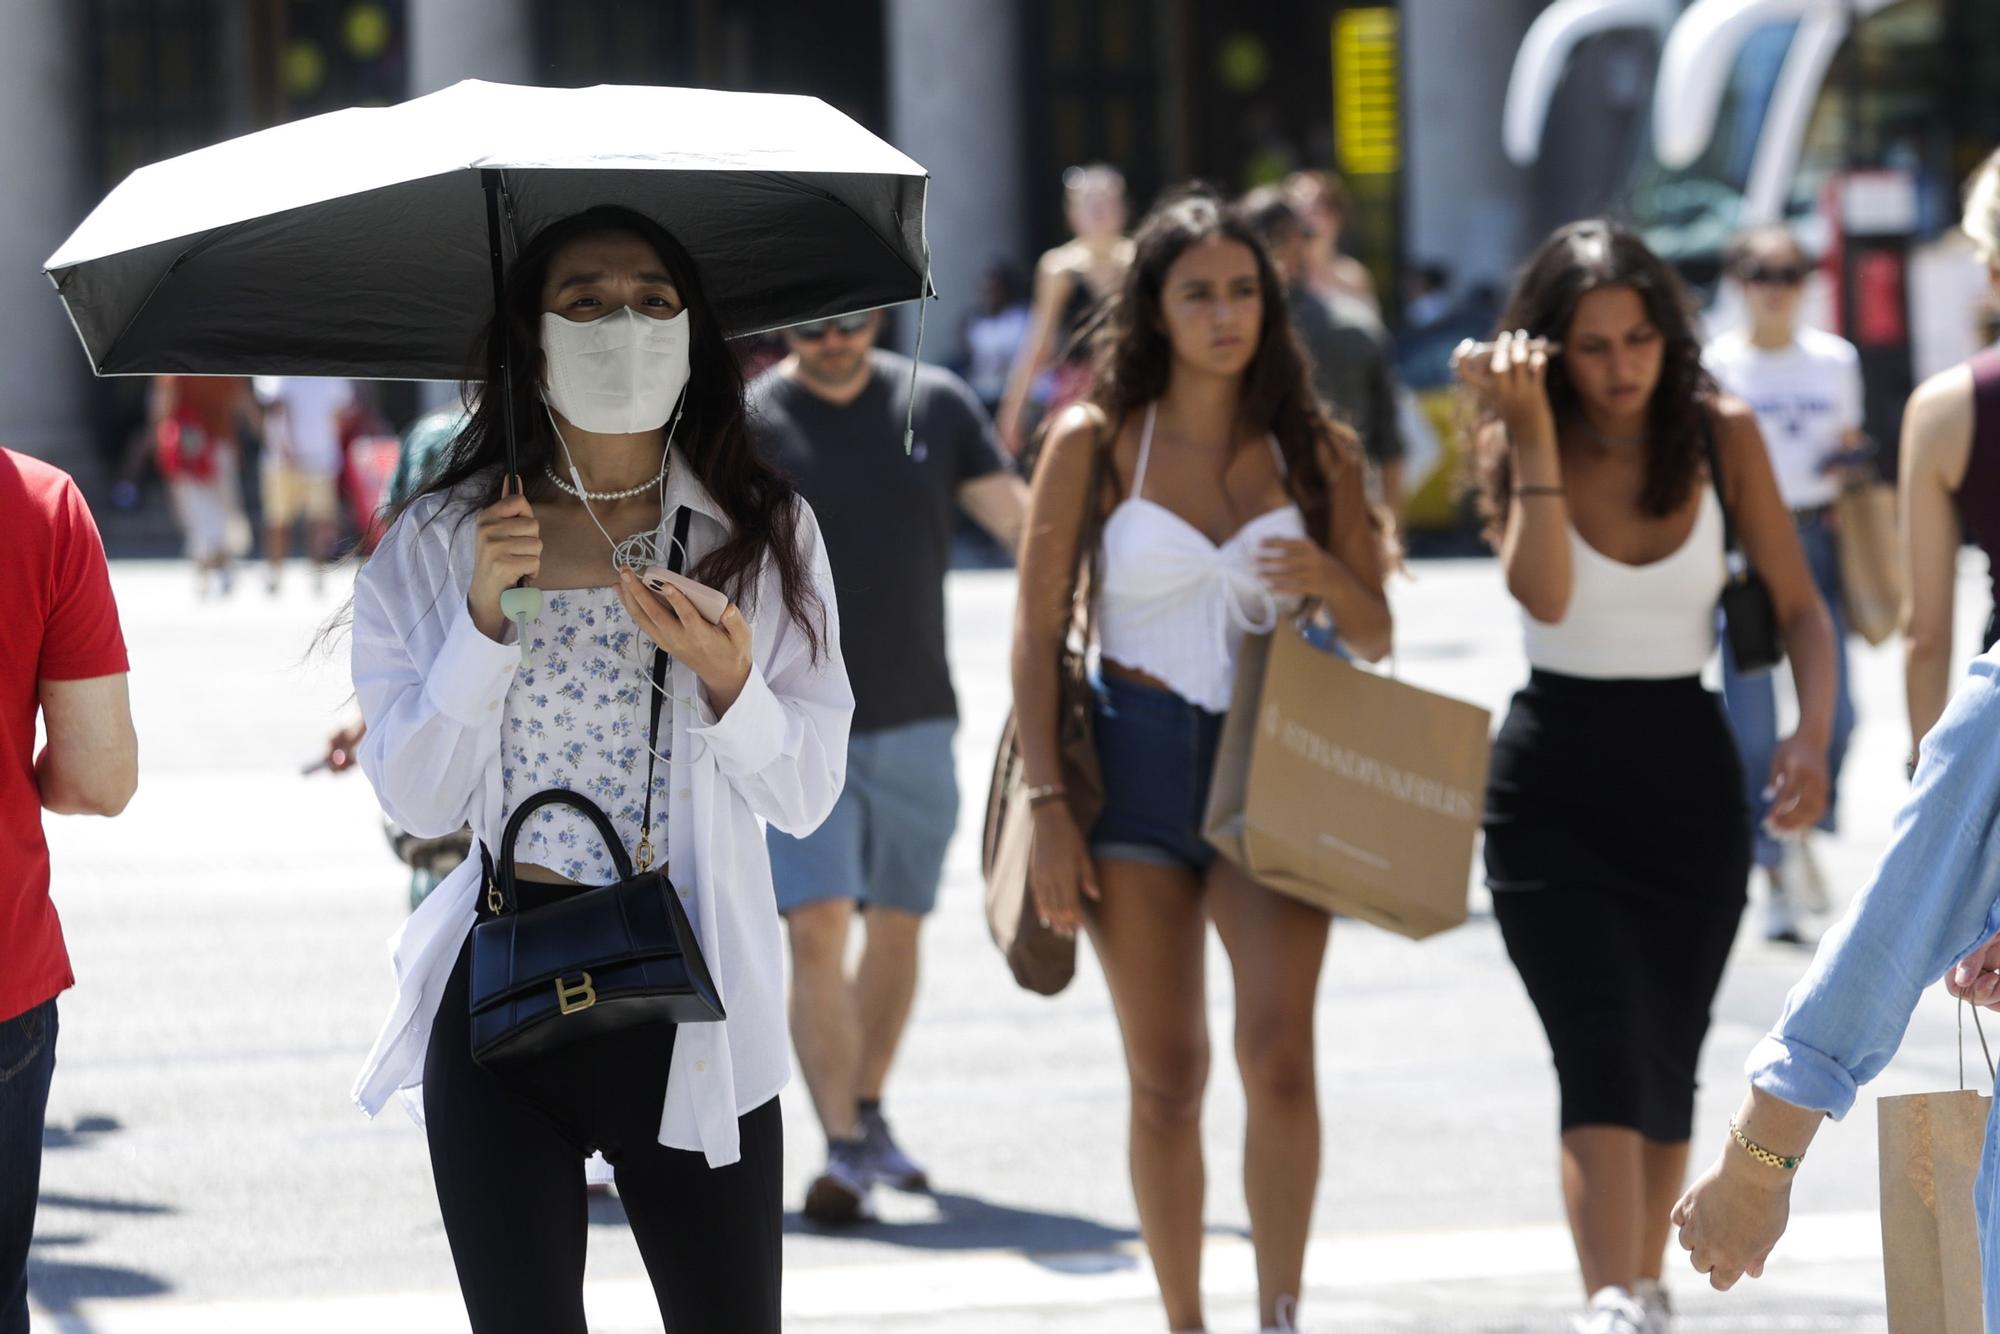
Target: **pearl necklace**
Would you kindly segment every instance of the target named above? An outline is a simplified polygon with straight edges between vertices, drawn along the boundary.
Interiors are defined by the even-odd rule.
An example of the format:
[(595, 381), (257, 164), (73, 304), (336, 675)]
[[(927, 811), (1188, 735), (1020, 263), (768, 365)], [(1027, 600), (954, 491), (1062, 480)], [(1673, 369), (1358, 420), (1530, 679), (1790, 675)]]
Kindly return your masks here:
[(663, 451), (661, 468), (655, 477), (625, 490), (606, 492), (587, 491), (563, 479), (553, 467), (551, 460), (545, 457), (544, 468), (546, 476), (560, 490), (578, 499), (588, 501), (614, 501), (634, 497), (649, 489), (662, 484), (667, 474), (671, 449)]

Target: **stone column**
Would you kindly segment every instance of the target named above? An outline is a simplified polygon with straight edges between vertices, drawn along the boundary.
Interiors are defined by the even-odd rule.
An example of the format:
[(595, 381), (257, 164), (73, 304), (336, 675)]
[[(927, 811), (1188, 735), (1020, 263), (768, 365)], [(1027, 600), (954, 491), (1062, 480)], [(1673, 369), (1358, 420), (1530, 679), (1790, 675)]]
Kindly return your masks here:
[[(889, 87), (889, 139), (931, 172), (926, 221), (934, 283), (941, 297), (928, 308), (924, 360), (938, 362), (954, 354), (963, 322), (977, 304), (980, 271), (995, 257), (1008, 257), (1027, 269), (1034, 258), (1024, 252), (1018, 11), (1015, 0), (885, 0)], [(900, 321), (904, 351), (914, 342), (915, 319)]]
[(467, 78), (516, 83), (534, 83), (535, 58), (530, 0), (411, 0), (407, 9), (411, 97), (432, 92)]
[[(535, 57), (530, 0), (411, 0), (408, 9), (409, 95), (415, 98), (469, 78), (512, 83), (534, 83)], [(460, 392), (456, 383), (424, 381), (418, 395), (425, 412), (456, 403)]]
[(1507, 160), (1501, 148), (1502, 109), (1515, 54), (1539, 4), (1510, 0), (1483, 3), (1404, 4), (1406, 227), (1404, 254), (1407, 263), (1436, 262), (1449, 267), (1455, 297), (1482, 280), (1506, 287), (1531, 238), (1530, 177)]
[(20, 0), (8, 7), (5, 40), (0, 40), (0, 126), (0, 179), (10, 183), (0, 194), (0, 308), (9, 314), (0, 334), (0, 444), (50, 461), (77, 475), (85, 489), (95, 495), (108, 467), (94, 449), (91, 376), (86, 356), (42, 265), (88, 211), (92, 166), (83, 21), (88, 7), (65, 0)]

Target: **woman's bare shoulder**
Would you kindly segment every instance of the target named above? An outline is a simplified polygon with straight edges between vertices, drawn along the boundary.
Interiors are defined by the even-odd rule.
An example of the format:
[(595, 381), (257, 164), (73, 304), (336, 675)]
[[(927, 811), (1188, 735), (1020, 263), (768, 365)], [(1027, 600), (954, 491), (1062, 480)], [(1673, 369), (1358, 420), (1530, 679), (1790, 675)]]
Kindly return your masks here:
[[(1725, 488), (1733, 504), (1738, 492), (1739, 481), (1747, 469), (1755, 468), (1770, 472), (1769, 452), (1754, 411), (1747, 402), (1731, 394), (1721, 393), (1713, 398), (1706, 408), (1716, 450), (1722, 461)], [(1702, 474), (1707, 472), (1706, 450), (1703, 446)]]
[(1064, 409), (1050, 426), (1043, 454), (1055, 467), (1080, 467), (1105, 441), (1111, 427), (1108, 416), (1098, 404), (1080, 401)]
[(1039, 259), (1037, 267), (1040, 274), (1046, 277), (1071, 275), (1080, 267), (1080, 248), (1075, 241), (1060, 244), (1044, 252)]
[(1972, 423), (1976, 398), (1974, 377), (1970, 363), (1960, 363), (1930, 376), (1920, 383), (1911, 394), (1905, 410), (1921, 434), (1936, 433), (1921, 431), (1926, 427), (1940, 429), (1961, 424), (1969, 433)]

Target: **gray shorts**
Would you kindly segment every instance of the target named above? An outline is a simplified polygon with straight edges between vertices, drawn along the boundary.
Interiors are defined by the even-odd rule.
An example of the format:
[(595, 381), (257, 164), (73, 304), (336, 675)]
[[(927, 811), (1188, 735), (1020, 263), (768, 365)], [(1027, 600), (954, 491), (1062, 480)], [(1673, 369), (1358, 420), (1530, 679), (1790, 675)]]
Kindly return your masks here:
[(956, 720), (942, 718), (850, 736), (845, 786), (829, 817), (811, 834), (800, 840), (771, 827), (767, 836), (778, 909), (784, 914), (801, 905), (824, 900), (849, 900), (863, 907), (884, 907), (922, 915), (934, 908), (947, 847), (957, 821), (959, 798), (953, 753)]

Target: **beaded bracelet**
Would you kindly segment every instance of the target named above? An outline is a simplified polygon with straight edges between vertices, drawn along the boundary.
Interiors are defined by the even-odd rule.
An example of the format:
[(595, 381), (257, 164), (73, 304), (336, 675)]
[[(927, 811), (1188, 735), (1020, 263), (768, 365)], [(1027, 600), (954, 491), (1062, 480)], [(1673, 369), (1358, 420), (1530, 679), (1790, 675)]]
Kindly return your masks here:
[(1803, 1154), (1789, 1157), (1777, 1154), (1748, 1139), (1731, 1119), (1730, 1130), (1735, 1140), (1755, 1161), (1775, 1169), (1790, 1171), (1796, 1169), (1803, 1160)]

